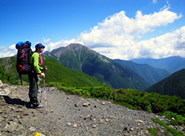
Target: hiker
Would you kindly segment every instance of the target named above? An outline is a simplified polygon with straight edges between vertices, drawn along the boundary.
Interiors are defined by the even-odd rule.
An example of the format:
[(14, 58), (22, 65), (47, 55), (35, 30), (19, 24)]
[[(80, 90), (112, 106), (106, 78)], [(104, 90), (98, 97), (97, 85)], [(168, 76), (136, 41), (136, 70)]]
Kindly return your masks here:
[(45, 46), (40, 43), (38, 43), (37, 45), (36, 43), (35, 49), (36, 49), (34, 53), (32, 55), (30, 59), (30, 64), (32, 65), (32, 69), (30, 73), (28, 75), (30, 84), (29, 88), (29, 92), (30, 104), (35, 108), (41, 108), (44, 106), (40, 104), (37, 98), (38, 90), (38, 79), (37, 75), (41, 75), (44, 79), (45, 78), (45, 73), (41, 72), (44, 71), (48, 70), (46, 69), (48, 68), (42, 68), (41, 65), (43, 65), (42, 56), (41, 58), (40, 52), (41, 54), (44, 50)]

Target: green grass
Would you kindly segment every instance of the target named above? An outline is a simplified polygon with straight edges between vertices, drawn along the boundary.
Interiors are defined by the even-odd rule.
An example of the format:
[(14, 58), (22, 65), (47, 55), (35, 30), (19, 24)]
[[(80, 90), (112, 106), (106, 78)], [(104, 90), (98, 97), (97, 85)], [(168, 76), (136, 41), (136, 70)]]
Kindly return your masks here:
[(172, 125), (180, 125), (184, 124), (185, 126), (185, 117), (181, 116), (183, 115), (178, 115), (177, 113), (169, 112), (171, 111), (167, 111), (165, 112), (164, 113), (165, 117), (169, 120)]
[(158, 119), (156, 119), (152, 118), (152, 121), (159, 124), (165, 128), (167, 132), (169, 132), (173, 134), (175, 136), (184, 136), (182, 132), (176, 130), (170, 127), (166, 124)]
[(156, 131), (157, 128), (148, 128), (148, 132), (153, 136), (158, 136), (158, 133)]
[[(56, 61), (48, 58), (43, 57), (43, 62), (44, 62), (43, 66), (47, 66), (48, 70), (46, 72), (46, 76), (45, 81), (46, 83), (55, 82), (59, 82), (66, 85), (71, 86), (79, 87), (90, 86), (103, 86), (101, 85), (107, 86), (104, 82), (94, 77), (92, 77), (82, 72), (76, 71), (74, 71), (70, 69), (65, 67)], [(22, 83), (20, 81), (19, 75), (16, 70), (16, 57), (8, 57), (6, 58), (0, 58), (0, 80), (2, 80), (4, 82), (8, 82), (12, 84), (18, 84)], [(24, 85), (28, 85), (28, 75), (22, 75), (22, 80), (23, 78)]]
[[(148, 111), (149, 112), (158, 113), (162, 113), (162, 114), (168, 111), (175, 113), (184, 117), (185, 117), (185, 100), (175, 96), (162, 95), (155, 93), (150, 93), (137, 91), (133, 89), (120, 89), (114, 92), (114, 102), (127, 106), (129, 108), (131, 107), (135, 109)], [(183, 120), (179, 120), (183, 125)], [(181, 118), (178, 115), (177, 119)]]
[(113, 97), (112, 93), (113, 89), (109, 87), (104, 86), (92, 87), (75, 87), (67, 86), (63, 84), (63, 85), (58, 82), (56, 83), (50, 83), (45, 85), (50, 86), (57, 86), (57, 89), (65, 92), (68, 94), (72, 94), (86, 97), (91, 98), (106, 99), (112, 99)]

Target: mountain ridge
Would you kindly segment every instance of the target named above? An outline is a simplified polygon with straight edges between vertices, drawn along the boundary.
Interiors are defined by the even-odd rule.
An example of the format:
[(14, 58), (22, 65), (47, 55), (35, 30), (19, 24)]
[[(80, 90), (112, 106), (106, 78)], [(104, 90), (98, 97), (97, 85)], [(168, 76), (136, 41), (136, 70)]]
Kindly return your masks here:
[[(63, 48), (59, 48), (52, 51), (50, 52), (54, 55), (57, 54), (57, 61), (64, 66), (76, 71), (80, 71), (97, 78), (106, 83), (112, 87), (117, 89), (120, 88), (132, 88), (140, 90), (142, 90), (149, 86), (150, 84), (146, 81), (139, 75), (133, 71), (129, 68), (118, 63), (114, 62), (114, 60), (112, 60), (90, 49), (85, 46), (78, 44), (71, 44)], [(52, 58), (53, 57), (48, 55), (50, 54), (42, 54), (46, 57), (50, 57)], [(60, 55), (58, 54), (61, 53)]]
[(185, 58), (184, 58), (177, 56), (171, 56), (171, 57), (159, 59), (145, 58), (147, 59), (141, 58), (143, 59), (134, 59), (130, 60), (136, 63), (143, 64), (148, 64), (152, 66), (157, 68), (164, 69), (172, 73), (173, 73), (180, 70), (181, 69), (185, 68)]
[[(90, 49), (84, 45), (72, 43), (65, 47), (61, 47), (52, 51), (51, 50), (51, 54), (56, 55), (58, 62), (66, 67), (76, 71), (80, 71), (90, 75), (90, 76), (94, 76), (105, 82), (115, 88), (122, 87), (126, 87), (118, 85), (119, 82), (113, 84), (118, 84), (116, 85), (112, 85), (113, 79), (108, 79), (106, 74), (105, 71), (112, 71), (114, 72), (119, 71), (122, 69), (121, 71), (124, 72), (128, 71), (135, 74), (138, 78), (140, 75), (140, 80), (146, 80), (144, 81), (146, 82), (141, 84), (146, 84), (147, 86), (152, 85), (170, 75), (167, 71), (161, 70), (154, 68), (150, 68), (150, 72), (147, 73), (152, 73), (152, 71), (155, 71), (155, 74), (153, 74), (149, 75), (146, 79), (146, 76), (143, 76), (145, 72), (145, 71), (141, 70), (144, 68), (140, 68), (139, 72), (140, 71), (144, 71), (138, 74), (137, 70), (127, 65), (123, 64), (116, 64), (120, 68), (115, 67), (115, 61)], [(125, 81), (126, 82), (129, 82), (130, 80), (135, 78), (128, 77), (124, 81), (122, 76), (121, 81), (123, 85)], [(130, 86), (125, 86), (128, 87), (133, 87), (133, 83), (131, 83)], [(46, 57), (50, 57), (49, 54), (45, 54)], [(102, 72), (101, 74), (99, 69), (100, 68), (105, 70), (100, 71)], [(116, 76), (120, 78), (121, 73)], [(111, 75), (113, 73), (109, 72), (107, 72)], [(139, 88), (139, 90), (143, 90), (140, 87)], [(97, 70), (97, 74), (95, 70)], [(112, 81), (108, 81), (108, 80), (112, 80)], [(55, 59), (56, 59), (56, 58), (52, 58)], [(133, 88), (136, 89), (138, 88)]]
[(161, 69), (155, 68), (147, 64), (141, 64), (135, 63), (131, 61), (128, 61), (116, 59), (114, 60), (125, 65), (130, 68), (143, 77), (145, 77), (143, 78), (152, 84), (152, 85), (171, 75), (171, 73), (165, 70)]
[(152, 93), (150, 92), (158, 93), (164, 95), (174, 96), (172, 95), (179, 97), (183, 99), (185, 99), (185, 69), (182, 69), (174, 73), (168, 77), (160, 81), (144, 90), (146, 92)]

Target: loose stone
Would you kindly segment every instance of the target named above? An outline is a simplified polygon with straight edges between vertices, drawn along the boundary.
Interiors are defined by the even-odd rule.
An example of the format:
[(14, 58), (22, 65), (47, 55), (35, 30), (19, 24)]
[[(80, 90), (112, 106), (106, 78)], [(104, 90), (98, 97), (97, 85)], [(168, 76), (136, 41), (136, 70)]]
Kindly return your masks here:
[(77, 126), (77, 124), (75, 124), (72, 126), (76, 128)]
[(93, 125), (93, 128), (96, 128), (96, 125)]
[(71, 123), (67, 123), (68, 126), (71, 126)]
[(78, 104), (73, 105), (76, 107), (78, 107)]
[(107, 103), (103, 102), (102, 101), (102, 105), (105, 105)]
[(82, 106), (87, 107), (91, 105), (89, 104), (91, 103), (87, 102), (82, 104), (84, 105)]

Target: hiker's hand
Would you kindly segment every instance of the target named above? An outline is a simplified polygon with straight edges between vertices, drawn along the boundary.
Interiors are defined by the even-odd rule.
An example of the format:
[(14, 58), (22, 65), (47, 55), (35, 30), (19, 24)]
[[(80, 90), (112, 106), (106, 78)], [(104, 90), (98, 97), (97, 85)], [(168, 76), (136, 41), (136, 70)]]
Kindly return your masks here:
[(47, 71), (47, 67), (44, 67), (43, 70), (46, 71)]
[(45, 73), (41, 73), (40, 75), (44, 78), (45, 78)]

